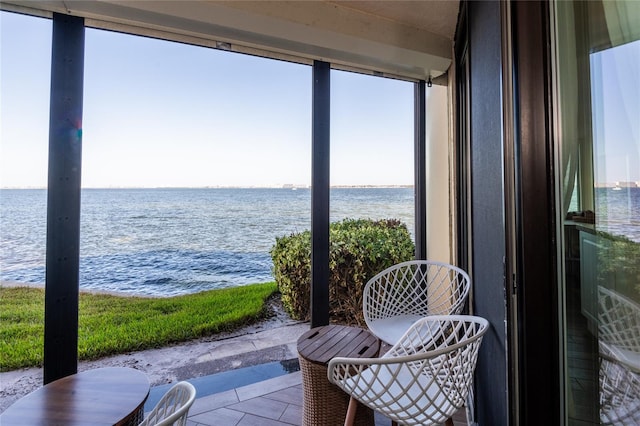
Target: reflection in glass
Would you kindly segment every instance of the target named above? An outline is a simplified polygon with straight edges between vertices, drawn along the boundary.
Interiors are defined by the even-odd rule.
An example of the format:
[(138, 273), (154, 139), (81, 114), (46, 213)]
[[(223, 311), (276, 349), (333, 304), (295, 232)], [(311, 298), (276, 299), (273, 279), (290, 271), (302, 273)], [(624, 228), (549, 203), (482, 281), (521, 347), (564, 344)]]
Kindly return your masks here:
[(564, 280), (565, 346), (566, 420), (569, 425), (599, 424), (640, 425), (640, 83), (640, 1), (606, 1), (572, 2), (557, 1), (554, 6), (555, 22), (555, 70), (560, 192), (564, 233)]
[(598, 312), (600, 419), (601, 424), (640, 425), (640, 306), (637, 302), (640, 298), (640, 90), (636, 80), (640, 72), (640, 41), (635, 41), (590, 54), (595, 184), (595, 203), (597, 210), (596, 228), (601, 242), (597, 254), (598, 276)]
[(600, 357), (600, 374), (599, 378), (600, 396), (599, 400), (600, 408), (600, 420), (602, 424), (609, 425), (637, 425), (640, 408), (640, 375), (618, 359), (607, 354), (607, 345), (602, 343)]
[(606, 346), (606, 354), (619, 360), (630, 369), (640, 372), (640, 305), (616, 292), (602, 287), (598, 287), (599, 295), (599, 329), (600, 344)]
[(603, 424), (637, 424), (640, 417), (640, 306), (632, 300), (614, 291), (598, 286), (598, 293), (599, 311), (598, 322), (600, 366), (599, 376), (600, 396), (600, 419)]

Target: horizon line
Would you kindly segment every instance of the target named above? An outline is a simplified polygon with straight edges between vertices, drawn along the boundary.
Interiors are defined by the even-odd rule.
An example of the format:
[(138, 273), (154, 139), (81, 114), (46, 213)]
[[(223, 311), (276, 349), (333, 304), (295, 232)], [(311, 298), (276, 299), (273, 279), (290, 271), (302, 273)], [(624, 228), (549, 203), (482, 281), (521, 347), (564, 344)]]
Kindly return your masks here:
[[(99, 186), (81, 187), (81, 189), (287, 189), (291, 190), (296, 189), (311, 189), (311, 185), (283, 184), (285, 185), (218, 185), (196, 186)], [(413, 188), (414, 184), (371, 184), (361, 185), (356, 184), (352, 185), (330, 185), (330, 188), (334, 188), (338, 189), (343, 188)], [(23, 190), (27, 189), (38, 190), (45, 190), (49, 188), (45, 186), (2, 186), (0, 189), (7, 190)]]

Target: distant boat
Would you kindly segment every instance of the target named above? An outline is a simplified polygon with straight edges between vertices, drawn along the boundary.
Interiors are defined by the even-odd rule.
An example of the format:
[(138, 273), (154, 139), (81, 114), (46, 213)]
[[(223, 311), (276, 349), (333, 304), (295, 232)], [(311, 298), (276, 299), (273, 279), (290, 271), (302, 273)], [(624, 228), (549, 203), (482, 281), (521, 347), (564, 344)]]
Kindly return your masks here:
[(616, 186), (611, 189), (615, 191), (619, 190), (622, 190), (622, 188), (618, 186)]

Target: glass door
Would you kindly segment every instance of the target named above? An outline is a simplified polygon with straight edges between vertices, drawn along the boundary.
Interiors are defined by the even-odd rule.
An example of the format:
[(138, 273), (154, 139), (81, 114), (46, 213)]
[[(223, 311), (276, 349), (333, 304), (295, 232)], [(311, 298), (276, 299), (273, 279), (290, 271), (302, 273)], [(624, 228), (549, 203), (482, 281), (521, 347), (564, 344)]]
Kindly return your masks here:
[(557, 1), (554, 8), (555, 63), (554, 67), (557, 128), (560, 212), (564, 238), (561, 242), (564, 265), (562, 292), (564, 322), (565, 406), (566, 423), (570, 425), (601, 424), (640, 425), (640, 1), (616, 1), (569, 2)]

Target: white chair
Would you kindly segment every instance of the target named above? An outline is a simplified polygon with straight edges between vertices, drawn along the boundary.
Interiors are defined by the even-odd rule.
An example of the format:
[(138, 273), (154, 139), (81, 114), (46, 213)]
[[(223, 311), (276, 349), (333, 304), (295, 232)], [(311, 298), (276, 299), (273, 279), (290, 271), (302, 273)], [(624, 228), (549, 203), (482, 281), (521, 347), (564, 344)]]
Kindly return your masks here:
[(425, 316), (459, 314), (462, 310), (470, 289), (470, 277), (461, 269), (452, 265), (434, 261), (416, 260), (396, 264), (380, 272), (368, 281), (363, 291), (363, 312), (366, 323), (370, 331), (386, 343), (393, 345), (415, 321)]
[(604, 425), (640, 425), (640, 371), (636, 370), (633, 365), (626, 364), (618, 358), (607, 343), (600, 341), (599, 395), (600, 423)]
[(184, 426), (186, 423), (188, 412), (196, 397), (196, 390), (192, 384), (185, 381), (181, 381), (172, 386), (163, 396), (153, 409), (138, 426), (162, 426), (175, 425)]
[(640, 305), (617, 292), (598, 285), (598, 331), (600, 340), (608, 345), (609, 355), (618, 359), (624, 364), (631, 366), (632, 371), (640, 372)]
[(481, 340), (488, 327), (488, 321), (480, 317), (461, 315), (442, 315), (423, 318), (413, 324), (410, 328), (390, 350), (380, 358), (332, 358), (328, 368), (328, 380), (352, 396), (344, 425), (350, 425), (355, 414), (357, 401), (383, 414), (395, 422), (405, 425), (434, 425), (443, 423), (452, 424), (451, 416), (464, 405), (471, 386)]

